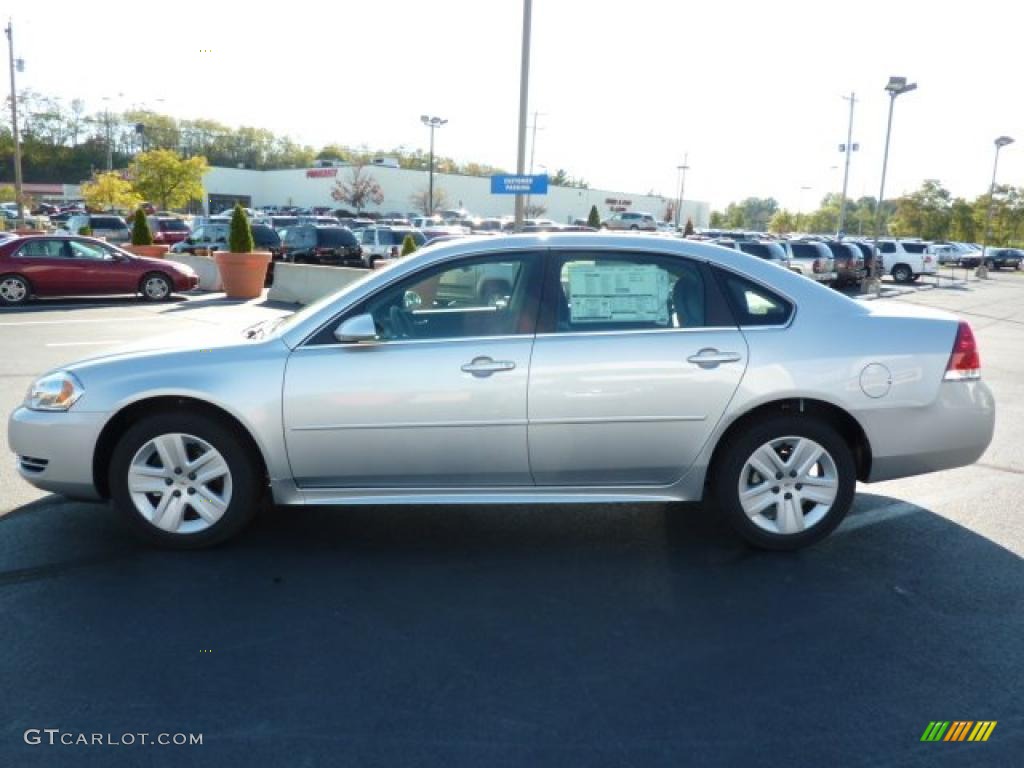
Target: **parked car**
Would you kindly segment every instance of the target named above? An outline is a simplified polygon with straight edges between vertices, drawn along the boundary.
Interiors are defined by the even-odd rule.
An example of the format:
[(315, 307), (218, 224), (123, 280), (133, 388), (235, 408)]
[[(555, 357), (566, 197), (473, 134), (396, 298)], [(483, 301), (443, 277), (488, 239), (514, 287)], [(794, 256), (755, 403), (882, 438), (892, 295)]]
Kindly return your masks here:
[[(988, 269), (993, 270), (1004, 268), (1020, 270), (1024, 252), (1019, 249), (1007, 248), (996, 248), (988, 247), (984, 256), (984, 263)], [(982, 263), (982, 251), (971, 251), (973, 252), (959, 256), (959, 266), (964, 267), (975, 268)]]
[(283, 259), (292, 263), (325, 264), (342, 265), (353, 262), (362, 263), (362, 249), (355, 234), (345, 227), (331, 226), (321, 226), (310, 224), (300, 224), (283, 230), (282, 237), (282, 247)]
[(882, 274), (890, 274), (897, 283), (908, 283), (918, 279), (923, 274), (935, 274), (937, 267), (936, 259), (927, 252), (927, 243), (919, 241), (911, 241), (887, 239), (879, 241), (878, 246), (882, 265), (881, 270)]
[(873, 263), (876, 255), (876, 251), (873, 244), (860, 240), (844, 240), (844, 242), (857, 248), (861, 253), (864, 269), (865, 276), (870, 275)]
[[(278, 504), (337, 505), (387, 503), (450, 504), (698, 501), (704, 496), (751, 545), (792, 550), (819, 541), (840, 524), (853, 502), (857, 481), (869, 483), (971, 464), (985, 452), (994, 431), (994, 399), (982, 377), (978, 347), (969, 325), (955, 316), (910, 305), (855, 301), (746, 254), (678, 239), (580, 234), (468, 239), (421, 251), (296, 313), (214, 339), (206, 328), (194, 347), (175, 339), (143, 351), (74, 362), (40, 376), (9, 420), (9, 441), (20, 476), (42, 490), (85, 499), (108, 499), (130, 527), (156, 544), (177, 548), (211, 546), (242, 531), (267, 493)], [(463, 275), (494, 269), (512, 276), (505, 296), (446, 290), (445, 285), (469, 286)]]
[(361, 260), (364, 266), (371, 268), (375, 260), (390, 257), (393, 248), (398, 248), (400, 252), (405, 236), (411, 236), (418, 247), (425, 245), (426, 239), (423, 231), (409, 227), (371, 226), (361, 230), (358, 235), (359, 241), (362, 248)]
[(790, 269), (790, 261), (784, 247), (777, 242), (763, 241), (742, 240), (737, 242), (734, 247), (744, 252), (781, 267)]
[[(210, 252), (225, 251), (229, 248), (230, 221), (213, 218), (206, 223), (196, 227), (185, 239), (171, 246), (170, 251), (174, 253), (187, 253), (194, 254), (198, 249)], [(281, 259), (281, 237), (273, 228), (265, 224), (252, 224), (251, 228), (256, 249), (270, 252), (273, 259)]]
[(859, 283), (865, 277), (865, 270), (863, 256), (860, 250), (855, 246), (849, 243), (840, 241), (827, 240), (823, 242), (828, 247), (832, 254), (837, 277), (834, 283), (834, 287), (839, 288)]
[(420, 229), (444, 226), (444, 220), (439, 216), (417, 216), (412, 218), (412, 226)]
[(295, 216), (275, 215), (270, 215), (266, 217), (270, 226), (276, 230), (281, 230), (299, 223), (299, 217)]
[(787, 250), (788, 254), (790, 269), (814, 281), (829, 285), (833, 284), (838, 277), (831, 252), (824, 243), (816, 241), (798, 240), (780, 241), (781, 245)]
[(602, 223), (602, 228), (610, 230), (622, 230), (657, 231), (657, 223), (655, 217), (649, 213), (625, 211), (616, 213)]
[(147, 219), (153, 235), (154, 243), (171, 245), (180, 242), (188, 237), (191, 231), (187, 223), (182, 219), (177, 217), (155, 216), (149, 216)]
[(131, 232), (123, 217), (113, 214), (76, 214), (71, 216), (64, 222), (64, 226), (58, 231), (63, 234), (78, 235), (82, 228), (88, 227), (93, 237), (102, 238), (112, 243), (127, 243), (131, 241)]
[(940, 266), (951, 264), (956, 264), (959, 262), (961, 251), (951, 244), (945, 243), (931, 243), (926, 246), (926, 252), (934, 257), (936, 262)]
[(43, 297), (71, 295), (120, 294), (141, 294), (145, 299), (155, 301), (167, 299), (174, 292), (188, 291), (198, 286), (198, 278), (191, 268), (171, 261), (139, 257), (121, 250), (105, 241), (84, 237), (55, 235), (51, 236), (21, 236), (0, 243), (0, 305), (9, 306), (25, 303), (34, 296)]

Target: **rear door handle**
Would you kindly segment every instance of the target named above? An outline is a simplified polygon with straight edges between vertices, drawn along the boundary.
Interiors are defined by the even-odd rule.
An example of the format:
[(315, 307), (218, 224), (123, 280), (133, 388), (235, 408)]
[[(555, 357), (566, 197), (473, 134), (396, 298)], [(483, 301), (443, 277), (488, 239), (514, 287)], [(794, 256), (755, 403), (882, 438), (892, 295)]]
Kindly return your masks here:
[(688, 357), (687, 361), (698, 366), (711, 368), (723, 363), (736, 362), (740, 361), (742, 358), (741, 354), (729, 352), (720, 352), (716, 349), (712, 348), (706, 348), (701, 350), (697, 353)]
[(483, 356), (472, 359), (474, 360), (461, 366), (462, 371), (478, 377), (486, 377), (496, 372), (512, 370), (516, 367), (514, 361), (496, 361), (489, 357)]

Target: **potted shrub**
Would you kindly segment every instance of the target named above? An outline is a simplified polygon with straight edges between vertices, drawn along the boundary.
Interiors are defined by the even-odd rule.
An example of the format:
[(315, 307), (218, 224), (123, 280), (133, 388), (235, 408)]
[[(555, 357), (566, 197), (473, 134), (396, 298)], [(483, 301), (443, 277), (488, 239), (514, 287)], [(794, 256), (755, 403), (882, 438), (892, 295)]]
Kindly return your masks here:
[(123, 246), (124, 249), (138, 256), (158, 258), (162, 258), (168, 253), (169, 245), (154, 244), (151, 230), (144, 210), (140, 207), (134, 215), (131, 239), (131, 244)]
[(259, 297), (262, 293), (268, 266), (271, 260), (271, 254), (266, 251), (254, 251), (254, 242), (251, 227), (245, 212), (240, 205), (236, 203), (232, 217), (229, 236), (229, 248), (228, 252), (216, 251), (214, 256), (226, 295), (231, 298), (248, 299)]
[(417, 246), (413, 237), (411, 234), (406, 234), (403, 240), (401, 251), (401, 256), (404, 257), (413, 253), (417, 250)]
[(91, 237), (93, 234), (93, 229), (89, 226), (83, 226), (78, 229), (77, 235), (84, 236)]

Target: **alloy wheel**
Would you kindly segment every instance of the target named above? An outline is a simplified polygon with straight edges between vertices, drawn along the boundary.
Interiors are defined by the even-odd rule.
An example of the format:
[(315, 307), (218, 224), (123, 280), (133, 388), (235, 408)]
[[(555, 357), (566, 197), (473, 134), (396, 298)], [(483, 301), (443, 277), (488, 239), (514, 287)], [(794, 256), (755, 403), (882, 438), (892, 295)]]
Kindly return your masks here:
[(746, 461), (740, 474), (738, 488), (740, 505), (747, 516), (756, 526), (770, 533), (782, 535), (799, 534), (820, 522), (828, 513), (836, 499), (839, 488), (839, 479), (835, 461), (825, 448), (815, 441), (805, 437), (789, 436), (774, 439), (757, 448)]
[(27, 297), (28, 292), (25, 283), (20, 279), (13, 277), (7, 277), (0, 284), (0, 296), (6, 303), (19, 303)]
[(170, 292), (170, 288), (165, 278), (156, 275), (146, 278), (143, 284), (143, 291), (147, 298), (155, 300), (159, 300), (167, 297)]
[(144, 519), (157, 528), (169, 533), (190, 534), (205, 530), (218, 522), (230, 505), (232, 493), (232, 475), (227, 462), (218, 450), (204, 440), (188, 434), (170, 433), (151, 438), (135, 454), (128, 469), (128, 490), (135, 508)]

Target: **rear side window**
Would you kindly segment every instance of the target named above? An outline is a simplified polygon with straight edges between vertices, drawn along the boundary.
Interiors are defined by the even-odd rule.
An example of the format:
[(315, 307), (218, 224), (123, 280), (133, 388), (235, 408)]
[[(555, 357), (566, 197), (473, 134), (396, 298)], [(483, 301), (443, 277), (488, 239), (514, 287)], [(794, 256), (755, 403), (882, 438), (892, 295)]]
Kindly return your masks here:
[(177, 219), (159, 219), (158, 223), (160, 231), (177, 232), (188, 232), (188, 227), (184, 221)]
[(347, 229), (338, 227), (328, 227), (317, 230), (318, 243), (327, 246), (349, 246), (356, 245), (356, 240), (353, 234)]
[(771, 326), (786, 325), (792, 314), (793, 308), (792, 304), (777, 294), (761, 285), (728, 271), (716, 269), (718, 277), (722, 284), (739, 326)]
[(822, 255), (816, 244), (807, 243), (793, 242), (791, 248), (794, 256), (798, 258), (820, 258)]
[(15, 255), (19, 258), (66, 258), (67, 255), (64, 247), (64, 241), (60, 240), (30, 240), (21, 247)]
[(762, 259), (782, 258), (777, 254), (773, 256), (771, 249), (766, 244), (750, 242), (739, 242), (739, 249), (744, 252)]
[(280, 246), (281, 240), (277, 232), (268, 226), (262, 225), (257, 225), (252, 227), (253, 238), (256, 245), (265, 246)]
[(904, 242), (903, 245), (904, 250), (908, 253), (920, 254), (925, 252), (926, 246), (924, 243), (910, 242)]
[(113, 217), (93, 216), (90, 220), (90, 226), (94, 229), (127, 229), (126, 223), (120, 219)]

